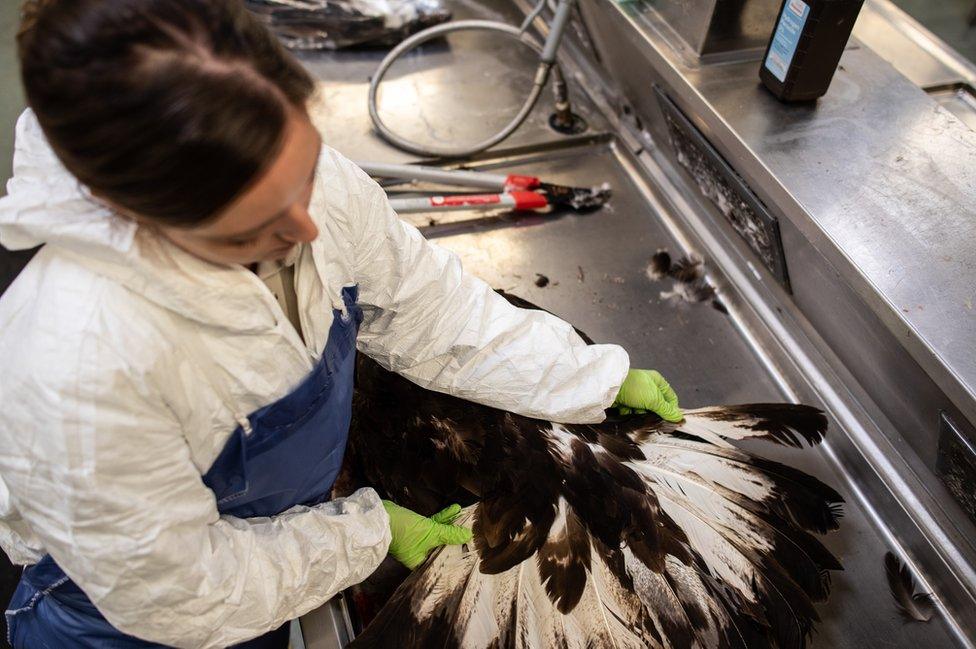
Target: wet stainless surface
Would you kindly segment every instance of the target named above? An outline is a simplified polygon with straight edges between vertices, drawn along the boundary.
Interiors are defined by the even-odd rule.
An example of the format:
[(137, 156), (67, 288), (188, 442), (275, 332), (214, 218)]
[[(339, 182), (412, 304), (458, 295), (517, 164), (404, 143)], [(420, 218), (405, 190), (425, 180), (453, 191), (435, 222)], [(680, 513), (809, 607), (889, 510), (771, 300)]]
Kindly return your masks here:
[(953, 83), (945, 86), (938, 86), (927, 90), (928, 94), (947, 110), (971, 129), (976, 131), (976, 88), (966, 83)]

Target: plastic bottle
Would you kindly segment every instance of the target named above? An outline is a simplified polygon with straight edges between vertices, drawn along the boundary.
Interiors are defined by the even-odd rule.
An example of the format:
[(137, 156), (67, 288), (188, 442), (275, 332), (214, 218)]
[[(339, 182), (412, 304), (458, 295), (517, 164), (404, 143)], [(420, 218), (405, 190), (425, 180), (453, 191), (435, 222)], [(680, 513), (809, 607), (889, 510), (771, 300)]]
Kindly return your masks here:
[(819, 98), (827, 92), (864, 0), (784, 0), (772, 35), (762, 62), (760, 77), (765, 86), (781, 101), (807, 101)]

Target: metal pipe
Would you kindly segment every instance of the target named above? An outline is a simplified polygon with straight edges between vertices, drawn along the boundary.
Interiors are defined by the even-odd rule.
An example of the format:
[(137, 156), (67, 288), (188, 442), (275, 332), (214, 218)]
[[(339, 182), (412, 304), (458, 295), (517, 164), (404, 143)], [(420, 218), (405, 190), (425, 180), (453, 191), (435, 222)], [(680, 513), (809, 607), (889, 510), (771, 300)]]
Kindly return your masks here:
[(504, 190), (508, 179), (508, 175), (493, 174), (479, 171), (457, 170), (445, 170), (440, 168), (416, 165), (405, 165), (362, 162), (357, 162), (358, 166), (373, 177), (396, 178), (406, 181), (421, 181), (500, 191)]
[(560, 0), (553, 20), (551, 24), (550, 31), (545, 43), (541, 57), (541, 61), (550, 65), (555, 63), (557, 52), (567, 24), (571, 15), (575, 0)]

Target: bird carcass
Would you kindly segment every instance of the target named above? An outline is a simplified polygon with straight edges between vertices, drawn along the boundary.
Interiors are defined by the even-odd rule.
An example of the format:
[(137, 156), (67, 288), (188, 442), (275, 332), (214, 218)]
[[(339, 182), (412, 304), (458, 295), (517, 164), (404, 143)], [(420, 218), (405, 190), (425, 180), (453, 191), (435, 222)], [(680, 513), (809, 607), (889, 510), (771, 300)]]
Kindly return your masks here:
[(354, 643), (354, 647), (521, 647), (804, 648), (818, 617), (814, 604), (827, 598), (830, 572), (842, 566), (816, 537), (837, 528), (842, 496), (813, 476), (735, 447), (733, 441), (756, 438), (796, 447), (821, 442), (828, 422), (815, 407), (789, 404), (755, 404), (689, 409), (682, 423), (670, 424), (653, 415), (618, 416), (596, 425), (569, 425), (531, 419), (422, 389), (363, 357), (359, 358), (346, 485), (373, 485), (382, 495), (428, 515), (450, 502), (467, 504), (459, 523), (473, 526), (473, 544), (441, 548), (404, 581)]

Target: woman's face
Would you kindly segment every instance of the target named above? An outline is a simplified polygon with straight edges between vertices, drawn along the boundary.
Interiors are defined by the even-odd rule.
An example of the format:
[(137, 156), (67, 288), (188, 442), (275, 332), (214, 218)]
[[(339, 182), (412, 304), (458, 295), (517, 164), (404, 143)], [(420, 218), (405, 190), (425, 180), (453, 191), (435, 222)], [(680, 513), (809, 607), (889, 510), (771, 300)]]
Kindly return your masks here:
[(321, 143), (320, 136), (304, 112), (289, 109), (283, 144), (277, 156), (262, 177), (217, 216), (204, 224), (188, 228), (158, 225), (153, 226), (165, 237), (181, 248), (200, 258), (216, 263), (249, 265), (258, 262), (284, 259), (298, 243), (312, 242), (319, 233), (308, 211)]

